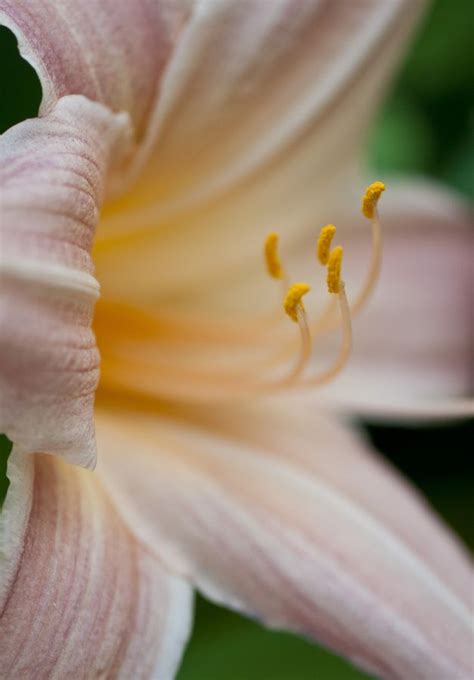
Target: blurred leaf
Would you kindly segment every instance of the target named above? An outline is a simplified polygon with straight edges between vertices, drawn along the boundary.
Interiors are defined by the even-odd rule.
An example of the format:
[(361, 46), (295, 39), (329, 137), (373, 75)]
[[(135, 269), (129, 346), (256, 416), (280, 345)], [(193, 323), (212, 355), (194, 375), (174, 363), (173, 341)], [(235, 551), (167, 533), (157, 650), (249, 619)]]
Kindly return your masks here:
[(436, 510), (469, 547), (474, 548), (474, 506), (472, 502), (474, 495), (474, 482), (472, 474), (472, 442), (474, 438), (474, 422), (470, 420), (462, 420), (453, 423), (429, 424), (414, 426), (401, 423), (393, 423), (384, 425), (365, 423), (365, 429), (375, 449), (380, 451), (419, 488)]
[(441, 177), (448, 183), (462, 192), (472, 199), (474, 199), (474, 132), (470, 136), (460, 147), (445, 166)]
[(429, 121), (420, 108), (408, 98), (398, 96), (391, 99), (385, 107), (378, 125), (370, 140), (368, 152), (370, 164), (377, 170), (382, 171), (411, 172), (429, 172), (432, 166), (436, 147)]
[(315, 645), (291, 634), (271, 631), (230, 611), (217, 607), (199, 597), (197, 603), (195, 627), (191, 642), (186, 652), (177, 680), (366, 680), (370, 677), (350, 666), (347, 662)]
[(472, 93), (473, 72), (472, 39), (474, 32), (474, 2), (470, 0), (437, 0), (432, 5), (408, 56), (390, 96), (374, 127), (368, 150), (369, 162), (378, 170), (389, 170), (397, 173), (410, 172), (417, 174), (423, 173), (448, 182), (466, 194), (472, 197), (472, 154), (466, 148), (472, 135)]
[(11, 31), (0, 25), (0, 61), (1, 67), (0, 90), (0, 134), (10, 127), (27, 118), (37, 115), (42, 95), (40, 83), (35, 71), (19, 54), (16, 38)]
[(402, 76), (403, 87), (415, 89), (422, 94), (442, 96), (461, 90), (472, 91), (473, 71), (474, 3), (470, 0), (438, 0), (432, 3), (418, 37), (414, 45)]
[(8, 438), (4, 435), (0, 433), (0, 512), (6, 496), (9, 484), (9, 481), (7, 475), (7, 466), (8, 458), (12, 448), (12, 444)]

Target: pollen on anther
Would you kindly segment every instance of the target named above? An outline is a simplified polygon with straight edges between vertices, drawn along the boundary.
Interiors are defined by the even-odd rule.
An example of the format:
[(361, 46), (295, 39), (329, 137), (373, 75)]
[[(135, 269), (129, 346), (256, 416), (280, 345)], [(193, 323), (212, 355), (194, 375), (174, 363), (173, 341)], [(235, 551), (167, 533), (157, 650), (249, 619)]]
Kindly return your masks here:
[(368, 186), (363, 196), (362, 201), (362, 212), (365, 217), (369, 219), (373, 219), (375, 210), (377, 206), (378, 201), (382, 193), (385, 189), (385, 185), (380, 181), (376, 181)]
[(341, 272), (343, 253), (343, 249), (341, 246), (337, 246), (331, 251), (328, 259), (327, 278), (327, 284), (329, 293), (338, 294), (341, 290)]
[(335, 225), (329, 224), (321, 229), (317, 245), (317, 256), (320, 263), (325, 266), (328, 262), (332, 240), (336, 232)]
[(310, 286), (305, 283), (296, 283), (291, 285), (284, 299), (283, 305), (286, 313), (293, 321), (298, 322), (298, 311), (299, 307), (304, 312), (304, 307), (302, 301), (302, 297), (310, 291)]
[(265, 249), (264, 249), (267, 268), (269, 275), (276, 279), (284, 279), (284, 270), (281, 263), (278, 252), (279, 237), (277, 233), (271, 231), (266, 238), (265, 243)]

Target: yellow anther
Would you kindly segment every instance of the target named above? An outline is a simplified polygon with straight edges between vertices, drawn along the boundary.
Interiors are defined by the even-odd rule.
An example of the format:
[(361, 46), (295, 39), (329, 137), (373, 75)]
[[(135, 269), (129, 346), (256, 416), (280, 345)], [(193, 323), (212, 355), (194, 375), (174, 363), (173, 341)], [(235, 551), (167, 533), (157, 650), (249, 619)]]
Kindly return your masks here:
[(327, 284), (329, 293), (338, 294), (341, 290), (341, 270), (343, 254), (343, 248), (340, 246), (336, 246), (331, 252), (328, 259), (327, 280)]
[(382, 193), (385, 189), (385, 185), (380, 181), (376, 181), (367, 187), (362, 200), (362, 212), (365, 217), (369, 219), (373, 219), (375, 210), (377, 206), (378, 201)]
[(285, 297), (283, 304), (285, 311), (293, 321), (298, 322), (298, 307), (304, 312), (304, 307), (302, 301), (302, 297), (310, 291), (310, 286), (305, 283), (296, 283), (291, 285)]
[(333, 237), (336, 232), (335, 225), (329, 224), (321, 229), (317, 245), (317, 255), (319, 262), (323, 265), (327, 265), (329, 257), (330, 250)]
[(279, 237), (277, 233), (273, 232), (268, 234), (265, 241), (265, 258), (268, 272), (274, 279), (284, 279), (284, 271), (279, 257), (278, 250)]

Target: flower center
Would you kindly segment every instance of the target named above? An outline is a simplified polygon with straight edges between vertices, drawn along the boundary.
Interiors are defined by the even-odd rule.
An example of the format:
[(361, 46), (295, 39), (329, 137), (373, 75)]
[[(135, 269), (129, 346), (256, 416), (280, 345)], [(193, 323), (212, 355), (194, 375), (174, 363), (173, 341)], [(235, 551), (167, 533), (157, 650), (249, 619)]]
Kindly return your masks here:
[[(295, 339), (286, 329), (281, 307), (273, 313), (240, 321), (209, 316), (205, 318), (180, 314), (161, 315), (158, 310), (101, 299), (98, 304), (95, 325), (102, 357), (100, 391), (161, 398), (200, 399), (262, 394), (290, 387), (311, 387), (327, 383), (343, 369), (350, 355), (352, 340), (351, 318), (363, 305), (372, 291), (380, 268), (381, 254), (381, 238), (377, 202), (383, 189), (382, 183), (377, 182), (369, 186), (363, 197), (363, 213), (372, 223), (372, 255), (367, 276), (359, 292), (349, 304), (341, 275), (343, 254), (342, 246), (331, 247), (336, 228), (329, 224), (320, 231), (316, 249), (317, 259), (326, 269), (330, 299), (318, 317), (309, 320), (301, 298), (311, 291), (307, 282), (294, 282), (279, 256), (279, 236), (275, 233), (268, 234), (264, 249), (267, 272), (280, 284), (284, 311), (299, 328), (299, 350), (296, 362), (291, 363), (295, 353)], [(342, 327), (342, 340), (339, 352), (334, 362), (318, 375), (305, 374), (313, 354), (313, 342), (317, 335)]]

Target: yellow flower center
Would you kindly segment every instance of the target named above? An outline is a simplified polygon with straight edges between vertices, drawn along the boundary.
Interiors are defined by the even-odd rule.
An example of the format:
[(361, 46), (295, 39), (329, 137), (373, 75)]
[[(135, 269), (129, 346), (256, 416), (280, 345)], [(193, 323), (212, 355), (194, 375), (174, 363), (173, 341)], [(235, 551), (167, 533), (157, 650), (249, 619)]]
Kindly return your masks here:
[[(326, 307), (317, 318), (309, 320), (301, 298), (311, 292), (307, 282), (294, 283), (279, 255), (279, 236), (273, 232), (265, 239), (264, 252), (267, 273), (280, 284), (284, 310), (299, 328), (299, 351), (295, 362), (291, 363), (295, 353), (294, 337), (285, 327), (281, 308), (243, 320), (168, 312), (162, 313), (153, 307), (144, 307), (103, 298), (99, 300), (94, 324), (102, 357), (99, 398), (120, 393), (132, 397), (173, 398), (190, 400), (260, 394), (290, 387), (311, 387), (329, 382), (343, 369), (350, 355), (352, 340), (351, 318), (363, 305), (372, 291), (380, 268), (381, 254), (381, 237), (377, 206), (381, 183), (373, 183), (364, 194), (364, 216), (369, 210), (372, 229), (372, 256), (365, 282), (349, 304), (341, 275), (343, 250), (341, 246), (331, 247), (336, 230), (335, 225), (326, 225), (320, 232), (316, 248), (317, 260), (326, 268), (329, 299)], [(339, 352), (335, 360), (327, 369), (316, 375), (305, 374), (313, 354), (314, 337), (338, 328), (342, 328), (342, 339)]]

